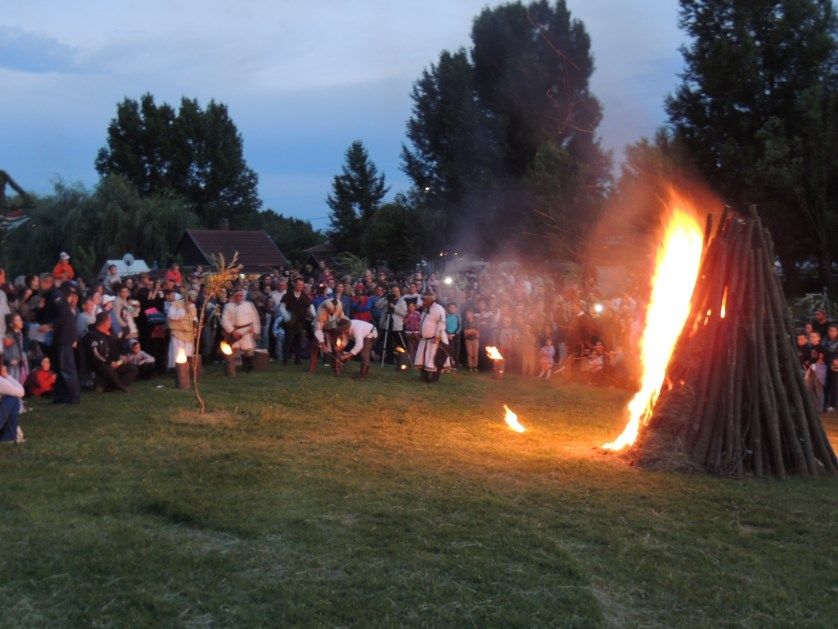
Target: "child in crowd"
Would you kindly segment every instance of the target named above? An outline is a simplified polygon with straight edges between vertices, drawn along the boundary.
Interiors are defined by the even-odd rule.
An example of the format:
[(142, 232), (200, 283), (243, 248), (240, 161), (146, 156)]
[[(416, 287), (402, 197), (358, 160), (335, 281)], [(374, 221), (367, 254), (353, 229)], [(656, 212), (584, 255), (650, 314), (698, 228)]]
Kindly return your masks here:
[(555, 359), (555, 348), (553, 344), (552, 338), (548, 337), (540, 350), (540, 367), (541, 369), (538, 375), (538, 379), (549, 379), (552, 375), (552, 371)]
[(520, 339), (520, 333), (517, 327), (513, 325), (513, 321), (511, 316), (503, 316), (502, 323), (498, 333), (498, 347), (500, 352), (506, 361), (508, 368), (511, 366), (517, 367), (518, 356), (519, 352), (518, 343)]
[[(14, 379), (20, 384), (24, 385), (29, 376), (30, 371), (27, 351), (28, 347), (27, 339), (24, 330), (24, 323), (20, 314), (16, 313), (7, 316), (7, 327), (8, 331), (3, 341), (4, 352), (3, 357), (4, 363), (8, 370), (9, 376)], [(20, 413), (24, 413), (26, 409), (21, 397), (20, 402)]]
[(138, 367), (137, 379), (148, 379), (152, 377), (156, 370), (155, 364), (156, 362), (154, 357), (142, 350), (140, 343), (136, 340), (129, 341), (129, 352), (121, 357), (125, 363), (133, 364)]
[(447, 305), (446, 326), (446, 332), (448, 336), (449, 344), (451, 351), (451, 365), (452, 369), (456, 369), (459, 365), (460, 349), (460, 340), (462, 328), (462, 320), (458, 312), (458, 307), (454, 302)]
[(51, 370), (51, 362), (49, 356), (44, 356), (41, 360), (39, 365), (30, 375), (26, 383), (26, 388), (29, 394), (35, 398), (46, 397), (50, 397), (55, 386), (57, 378), (57, 374)]
[(835, 406), (838, 401), (838, 358), (834, 358), (830, 364), (830, 369), (828, 374), (829, 382), (829, 399), (830, 401), (826, 412), (835, 412)]
[(410, 360), (414, 361), (420, 338), (420, 331), (421, 317), (417, 309), (417, 305), (414, 301), (407, 303), (407, 313), (404, 317), (403, 322), (403, 329), (409, 352)]
[(825, 362), (823, 352), (813, 348), (811, 352), (811, 358), (810, 363), (804, 375), (804, 382), (805, 388), (809, 393), (816, 410), (820, 412), (824, 409), (824, 387), (826, 380), (827, 366)]
[(480, 333), (477, 324), (474, 311), (470, 309), (465, 311), (465, 318), (462, 327), (462, 332), (466, 349), (467, 367), (470, 372), (477, 372), (480, 340)]

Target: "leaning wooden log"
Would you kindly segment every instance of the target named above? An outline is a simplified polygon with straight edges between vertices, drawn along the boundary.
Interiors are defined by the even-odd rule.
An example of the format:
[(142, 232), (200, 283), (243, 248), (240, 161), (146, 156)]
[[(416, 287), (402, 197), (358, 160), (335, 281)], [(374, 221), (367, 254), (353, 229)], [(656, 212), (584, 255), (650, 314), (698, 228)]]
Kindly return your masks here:
[(686, 469), (730, 476), (838, 475), (838, 460), (803, 382), (803, 374), (797, 358), (790, 316), (773, 262), (773, 244), (754, 207), (746, 215), (727, 210), (719, 222), (715, 234), (708, 234), (689, 314), (670, 361), (665, 385), (629, 455), (637, 464), (660, 469)]

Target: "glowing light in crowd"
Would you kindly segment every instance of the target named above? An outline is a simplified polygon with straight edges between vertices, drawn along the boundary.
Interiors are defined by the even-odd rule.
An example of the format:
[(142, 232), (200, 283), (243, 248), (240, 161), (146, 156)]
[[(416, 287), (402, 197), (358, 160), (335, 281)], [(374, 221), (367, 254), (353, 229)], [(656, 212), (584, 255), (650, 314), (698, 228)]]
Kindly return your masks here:
[(180, 348), (177, 353), (176, 356), (175, 362), (178, 364), (185, 364), (187, 361), (187, 356), (185, 351), (184, 348)]
[(657, 253), (651, 293), (647, 309), (644, 328), (640, 343), (642, 376), (640, 388), (628, 405), (629, 420), (622, 434), (612, 442), (603, 445), (604, 449), (617, 451), (631, 446), (637, 438), (642, 423), (647, 421), (662, 387), (671, 355), (690, 310), (690, 302), (697, 278), (703, 249), (703, 233), (696, 210), (690, 202), (671, 189), (661, 243)]
[(516, 414), (504, 403), (504, 409), (505, 413), (504, 420), (510, 429), (516, 432), (521, 433), (525, 432), (526, 429), (521, 425)]
[(233, 351), (232, 347), (226, 341), (222, 341), (220, 344), (220, 349), (223, 354), (228, 356), (232, 355)]
[(503, 360), (503, 357), (496, 346), (487, 346), (485, 349), (488, 357), (492, 360)]

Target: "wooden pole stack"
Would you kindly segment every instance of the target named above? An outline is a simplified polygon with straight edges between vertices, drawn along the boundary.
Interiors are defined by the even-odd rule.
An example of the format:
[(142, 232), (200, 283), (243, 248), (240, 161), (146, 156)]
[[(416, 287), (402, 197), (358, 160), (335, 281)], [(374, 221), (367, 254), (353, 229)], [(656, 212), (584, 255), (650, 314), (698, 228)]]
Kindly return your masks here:
[(705, 250), (690, 313), (669, 364), (665, 385), (630, 455), (638, 464), (661, 469), (691, 468), (725, 476), (813, 476), (838, 474), (838, 461), (826, 435), (815, 407), (805, 387), (794, 343), (794, 331), (780, 282), (774, 270), (773, 244), (753, 205), (746, 216), (726, 211)]

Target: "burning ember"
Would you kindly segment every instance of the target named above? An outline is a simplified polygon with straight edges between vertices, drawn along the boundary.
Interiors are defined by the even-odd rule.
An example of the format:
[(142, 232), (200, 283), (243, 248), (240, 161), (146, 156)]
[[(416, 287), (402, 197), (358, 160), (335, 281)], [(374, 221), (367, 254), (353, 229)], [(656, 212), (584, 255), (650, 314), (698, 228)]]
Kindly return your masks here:
[(175, 362), (178, 364), (185, 364), (187, 361), (187, 357), (184, 349), (180, 348), (177, 353), (176, 355)]
[(642, 375), (640, 388), (628, 405), (629, 420), (622, 434), (615, 441), (602, 445), (604, 449), (618, 451), (632, 445), (637, 438), (641, 424), (647, 421), (662, 387), (670, 358), (685, 322), (690, 313), (690, 303), (698, 275), (703, 249), (703, 230), (697, 218), (698, 214), (692, 204), (671, 189), (661, 243), (657, 253), (656, 262), (643, 333), (640, 341)]
[(220, 345), (220, 349), (223, 354), (227, 356), (228, 356), (232, 355), (233, 351), (232, 347), (225, 341), (221, 341)]
[(525, 428), (519, 423), (518, 417), (508, 406), (504, 404), (504, 408), (505, 412), (504, 420), (511, 430), (516, 432), (521, 433), (525, 432)]
[(487, 346), (485, 349), (488, 357), (493, 360), (503, 360), (503, 357), (496, 346)]

